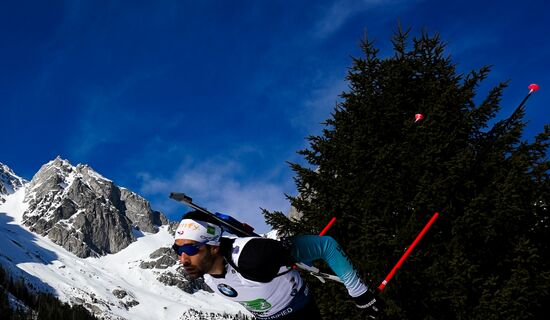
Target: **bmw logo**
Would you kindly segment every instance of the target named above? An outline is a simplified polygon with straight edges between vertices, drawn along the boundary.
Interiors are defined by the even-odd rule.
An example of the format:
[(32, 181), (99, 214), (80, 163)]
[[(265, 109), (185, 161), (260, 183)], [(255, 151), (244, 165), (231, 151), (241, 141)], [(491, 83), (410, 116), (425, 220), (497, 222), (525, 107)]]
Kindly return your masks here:
[(218, 290), (224, 295), (232, 298), (236, 297), (238, 294), (235, 289), (225, 284), (219, 284), (218, 286)]

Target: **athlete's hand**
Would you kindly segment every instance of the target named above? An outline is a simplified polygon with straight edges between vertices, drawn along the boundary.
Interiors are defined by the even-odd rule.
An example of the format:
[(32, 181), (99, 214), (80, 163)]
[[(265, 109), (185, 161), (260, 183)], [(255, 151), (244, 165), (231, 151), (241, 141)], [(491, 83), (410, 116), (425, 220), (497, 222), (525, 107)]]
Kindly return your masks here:
[(367, 316), (367, 319), (375, 319), (381, 314), (381, 310), (383, 306), (383, 302), (377, 293), (369, 290), (363, 294), (357, 297), (353, 298), (355, 303), (358, 308), (363, 309), (363, 313)]

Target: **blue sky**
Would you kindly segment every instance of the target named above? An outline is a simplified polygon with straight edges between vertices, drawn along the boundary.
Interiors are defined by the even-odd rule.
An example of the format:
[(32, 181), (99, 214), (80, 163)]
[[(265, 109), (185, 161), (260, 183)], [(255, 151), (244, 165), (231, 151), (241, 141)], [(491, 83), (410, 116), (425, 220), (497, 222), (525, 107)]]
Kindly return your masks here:
[(536, 81), (542, 88), (528, 102), (526, 139), (541, 131), (550, 118), (547, 106), (550, 79), (549, 4), (544, 1), (420, 1), (378, 0), (356, 1), (180, 1), (4, 1), (0, 3), (0, 160), (26, 179), (30, 179), (40, 166), (59, 155), (75, 164), (86, 163), (105, 176), (151, 200), (154, 208), (164, 212), (172, 219), (178, 219), (186, 209), (166, 197), (170, 191), (183, 191), (213, 211), (227, 212), (252, 224), (262, 233), (267, 230), (259, 209), (289, 211), (283, 193), (296, 194), (293, 175), (286, 162), (302, 162), (296, 151), (307, 146), (306, 136), (320, 134), (322, 121), (329, 116), (346, 84), (344, 79), (352, 56), (360, 56), (359, 43), (366, 31), (384, 56), (391, 54), (390, 37), (399, 22), (416, 36), (423, 30), (440, 33), (460, 71), (465, 72), (491, 63), (493, 71), (480, 90), (480, 97), (500, 81), (510, 80), (510, 87), (505, 91), (500, 118), (509, 115), (525, 95), (529, 84)]

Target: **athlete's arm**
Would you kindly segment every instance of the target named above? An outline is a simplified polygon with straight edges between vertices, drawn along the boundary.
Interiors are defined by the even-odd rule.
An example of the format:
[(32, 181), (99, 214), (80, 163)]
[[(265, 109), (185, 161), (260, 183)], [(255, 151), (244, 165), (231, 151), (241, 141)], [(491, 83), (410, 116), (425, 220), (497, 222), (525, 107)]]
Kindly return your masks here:
[(321, 259), (327, 262), (327, 263), (337, 276), (342, 280), (348, 291), (350, 297), (357, 297), (365, 293), (369, 288), (363, 283), (347, 256), (336, 241), (331, 236), (304, 235), (302, 236), (296, 236), (289, 238), (291, 245), (291, 255), (297, 261), (308, 263), (317, 260)]

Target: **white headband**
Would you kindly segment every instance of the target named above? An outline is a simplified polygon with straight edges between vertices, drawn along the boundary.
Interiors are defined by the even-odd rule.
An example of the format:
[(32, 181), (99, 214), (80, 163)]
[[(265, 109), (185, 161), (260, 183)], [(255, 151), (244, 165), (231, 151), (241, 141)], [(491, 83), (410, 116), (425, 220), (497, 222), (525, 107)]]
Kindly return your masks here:
[(175, 236), (175, 240), (182, 239), (191, 240), (217, 246), (219, 245), (221, 235), (222, 231), (220, 227), (214, 224), (206, 222), (189, 219), (183, 219), (176, 230)]

